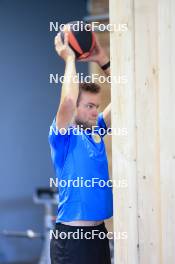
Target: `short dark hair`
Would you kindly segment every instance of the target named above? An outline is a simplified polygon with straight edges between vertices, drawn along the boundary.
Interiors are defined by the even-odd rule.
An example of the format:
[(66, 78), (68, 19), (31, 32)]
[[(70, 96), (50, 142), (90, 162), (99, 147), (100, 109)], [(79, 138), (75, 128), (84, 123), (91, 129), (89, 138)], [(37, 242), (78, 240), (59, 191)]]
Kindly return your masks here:
[(77, 107), (79, 104), (82, 92), (89, 92), (95, 94), (96, 94), (100, 93), (101, 89), (101, 88), (98, 84), (94, 83), (87, 83), (83, 82), (85, 83), (80, 83), (79, 86), (79, 92), (77, 100)]

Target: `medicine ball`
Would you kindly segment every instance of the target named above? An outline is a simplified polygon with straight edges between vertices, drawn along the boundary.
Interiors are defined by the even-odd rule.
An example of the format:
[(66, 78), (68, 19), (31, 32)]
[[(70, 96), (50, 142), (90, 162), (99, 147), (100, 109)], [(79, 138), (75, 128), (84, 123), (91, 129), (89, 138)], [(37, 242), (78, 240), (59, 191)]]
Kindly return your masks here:
[(95, 35), (92, 31), (89, 25), (82, 21), (74, 21), (67, 24), (66, 24), (61, 32), (61, 38), (64, 44), (64, 32), (68, 32), (68, 41), (69, 45), (75, 53), (77, 59), (82, 59), (86, 58), (90, 55), (92, 51), (95, 46)]

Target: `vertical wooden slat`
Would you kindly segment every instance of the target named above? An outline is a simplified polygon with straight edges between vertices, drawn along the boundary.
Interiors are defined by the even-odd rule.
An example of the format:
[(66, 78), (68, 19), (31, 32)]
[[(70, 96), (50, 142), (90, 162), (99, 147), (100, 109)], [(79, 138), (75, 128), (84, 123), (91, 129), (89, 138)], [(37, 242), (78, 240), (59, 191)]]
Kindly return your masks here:
[(114, 189), (114, 231), (117, 235), (122, 232), (127, 232), (127, 239), (123, 240), (115, 240), (115, 264), (138, 264), (138, 258), (137, 245), (138, 241), (137, 220), (137, 190), (136, 167), (136, 157), (135, 114), (135, 99), (134, 76), (134, 40), (133, 11), (133, 0), (110, 0), (110, 23), (118, 25), (123, 23), (128, 25), (128, 32), (115, 31), (110, 34), (111, 71), (112, 77), (117, 76), (126, 75), (128, 80), (128, 84), (115, 83), (114, 81), (111, 86), (112, 92), (111, 96), (112, 100), (112, 129), (126, 127), (129, 135), (125, 136), (118, 136), (113, 134), (112, 143), (112, 148), (113, 180), (117, 182), (117, 181), (125, 179), (127, 180), (127, 188), (122, 188)]
[(139, 249), (140, 263), (145, 264), (162, 264), (161, 249), (161, 219), (160, 196), (160, 170), (159, 119), (159, 106), (158, 102), (159, 88), (159, 65), (158, 50), (159, 46), (158, 39), (158, 0), (146, 1), (148, 0), (135, 0), (135, 60), (136, 82), (136, 104), (137, 136), (137, 165), (138, 187), (139, 236)]
[(160, 166), (161, 188), (162, 220), (162, 242), (163, 264), (175, 264), (175, 193), (175, 178), (174, 174), (175, 170), (175, 104), (175, 31), (175, 18), (174, 14), (175, 8), (175, 0), (160, 0), (159, 11), (159, 33), (158, 37), (159, 41), (159, 60), (160, 78), (159, 76), (160, 84), (159, 106), (160, 118)]

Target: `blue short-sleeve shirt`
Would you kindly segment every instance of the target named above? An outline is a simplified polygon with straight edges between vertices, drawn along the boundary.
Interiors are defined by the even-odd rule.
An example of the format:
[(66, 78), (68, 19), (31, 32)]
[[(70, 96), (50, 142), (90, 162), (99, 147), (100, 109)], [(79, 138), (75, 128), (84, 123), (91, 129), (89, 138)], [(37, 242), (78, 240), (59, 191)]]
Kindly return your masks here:
[(49, 140), (51, 151), (51, 156), (55, 169), (58, 180), (58, 190), (59, 196), (58, 213), (56, 222), (81, 220), (94, 221), (98, 221), (110, 218), (113, 214), (113, 207), (111, 182), (109, 181), (108, 164), (103, 138), (106, 133), (107, 128), (103, 118), (103, 114), (101, 112), (98, 117), (97, 124), (93, 129), (84, 130), (74, 126), (70, 126), (67, 130), (63, 129), (59, 130), (56, 127), (55, 118), (50, 128)]

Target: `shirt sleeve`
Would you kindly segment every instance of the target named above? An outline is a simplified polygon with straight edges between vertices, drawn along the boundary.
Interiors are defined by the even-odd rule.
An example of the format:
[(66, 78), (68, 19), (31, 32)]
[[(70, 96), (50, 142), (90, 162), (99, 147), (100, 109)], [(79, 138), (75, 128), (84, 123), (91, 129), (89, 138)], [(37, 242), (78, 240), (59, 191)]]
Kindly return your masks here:
[(103, 137), (107, 134), (107, 127), (105, 121), (103, 117), (103, 113), (102, 112), (98, 115), (97, 124), (98, 128), (98, 132), (102, 138)]

